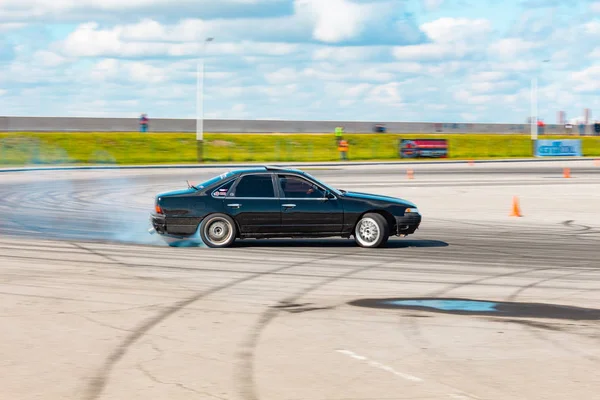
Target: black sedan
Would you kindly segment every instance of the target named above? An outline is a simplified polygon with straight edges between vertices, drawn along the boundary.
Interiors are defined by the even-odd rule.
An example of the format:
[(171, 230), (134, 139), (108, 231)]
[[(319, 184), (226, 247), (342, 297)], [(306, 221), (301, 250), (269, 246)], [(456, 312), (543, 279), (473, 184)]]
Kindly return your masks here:
[(261, 167), (233, 171), (215, 177), (197, 186), (188, 184), (188, 189), (159, 194), (155, 200), (155, 209), (150, 218), (153, 231), (163, 236), (168, 243), (199, 236), (207, 246), (215, 248), (230, 246), (236, 239), (257, 238), (275, 238), (354, 237), (358, 245), (369, 248), (384, 246), (390, 236), (405, 236), (414, 233), (421, 223), (421, 216), (414, 203), (396, 198), (341, 190), (328, 186), (307, 173), (299, 170), (275, 167)]

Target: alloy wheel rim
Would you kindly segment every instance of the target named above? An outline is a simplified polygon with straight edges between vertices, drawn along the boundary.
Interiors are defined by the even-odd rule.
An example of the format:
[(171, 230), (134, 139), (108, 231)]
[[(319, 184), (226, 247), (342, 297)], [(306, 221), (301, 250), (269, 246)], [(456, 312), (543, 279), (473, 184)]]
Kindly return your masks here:
[(358, 235), (360, 240), (365, 243), (371, 244), (377, 241), (380, 233), (378, 225), (372, 219), (368, 218), (362, 220), (358, 227)]
[(226, 242), (230, 239), (232, 232), (231, 226), (226, 220), (219, 219), (207, 225), (207, 237), (211, 243), (218, 245)]

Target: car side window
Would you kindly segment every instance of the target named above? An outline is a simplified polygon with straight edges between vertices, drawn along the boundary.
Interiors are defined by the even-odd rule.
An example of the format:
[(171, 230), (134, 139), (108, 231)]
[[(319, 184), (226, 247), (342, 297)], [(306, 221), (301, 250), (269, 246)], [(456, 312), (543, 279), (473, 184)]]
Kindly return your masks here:
[(257, 198), (275, 198), (275, 192), (271, 175), (265, 174), (261, 175), (251, 175), (243, 176), (237, 185), (229, 195), (229, 197), (248, 198), (252, 197)]
[(284, 198), (304, 198), (308, 199), (315, 198), (325, 198), (325, 193), (322, 189), (315, 185), (313, 183), (299, 177), (280, 175), (278, 179)]
[(217, 189), (213, 190), (212, 195), (215, 197), (225, 197), (227, 196), (229, 191), (235, 182), (236, 180), (234, 179), (229, 182), (216, 188)]

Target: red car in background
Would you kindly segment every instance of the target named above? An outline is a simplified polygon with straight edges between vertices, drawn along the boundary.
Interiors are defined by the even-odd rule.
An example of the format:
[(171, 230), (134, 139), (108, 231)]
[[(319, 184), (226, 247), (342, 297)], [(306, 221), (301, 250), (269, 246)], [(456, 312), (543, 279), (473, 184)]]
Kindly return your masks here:
[(448, 145), (446, 139), (403, 139), (400, 143), (400, 158), (448, 158)]

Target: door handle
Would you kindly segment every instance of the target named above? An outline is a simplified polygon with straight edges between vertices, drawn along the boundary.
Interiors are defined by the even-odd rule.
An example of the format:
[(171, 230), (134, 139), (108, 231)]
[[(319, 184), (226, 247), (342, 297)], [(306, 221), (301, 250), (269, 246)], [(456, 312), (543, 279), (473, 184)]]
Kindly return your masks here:
[(236, 209), (241, 207), (241, 205), (239, 204), (228, 204), (227, 206), (229, 207), (236, 208)]
[(293, 208), (297, 206), (294, 204), (283, 204), (282, 206), (286, 208)]

